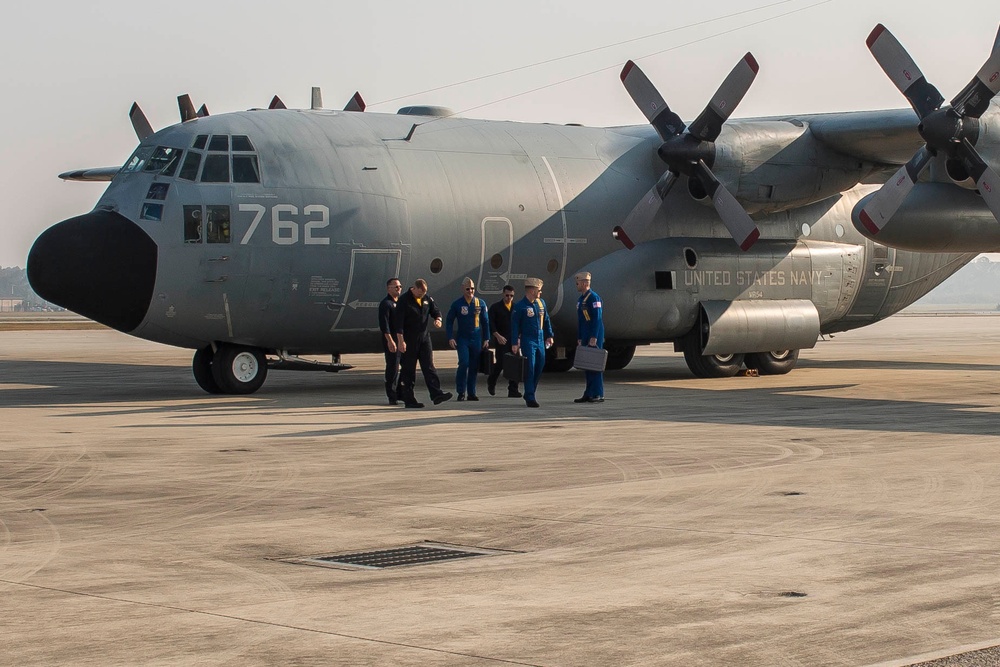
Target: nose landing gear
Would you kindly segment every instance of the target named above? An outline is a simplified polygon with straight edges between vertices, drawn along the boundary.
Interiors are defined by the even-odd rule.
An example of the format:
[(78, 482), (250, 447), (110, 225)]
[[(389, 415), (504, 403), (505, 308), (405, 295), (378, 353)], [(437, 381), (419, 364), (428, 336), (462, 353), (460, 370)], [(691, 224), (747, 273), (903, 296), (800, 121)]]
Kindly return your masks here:
[(196, 381), (201, 388), (210, 394), (250, 394), (258, 390), (263, 384), (267, 375), (267, 360), (262, 350), (245, 346), (224, 343), (218, 345), (214, 351), (211, 345), (200, 349), (195, 353), (192, 364), (193, 373)]

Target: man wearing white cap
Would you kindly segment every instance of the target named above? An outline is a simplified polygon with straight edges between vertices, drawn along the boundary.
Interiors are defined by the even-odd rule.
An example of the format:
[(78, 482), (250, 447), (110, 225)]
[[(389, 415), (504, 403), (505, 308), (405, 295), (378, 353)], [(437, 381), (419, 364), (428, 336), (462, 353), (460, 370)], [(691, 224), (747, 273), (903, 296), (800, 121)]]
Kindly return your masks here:
[(525, 297), (514, 305), (511, 318), (512, 351), (515, 355), (520, 350), (527, 360), (527, 367), (524, 379), (524, 398), (527, 406), (533, 408), (540, 407), (535, 397), (535, 391), (545, 363), (545, 350), (554, 343), (554, 333), (545, 303), (540, 297), (543, 282), (537, 278), (527, 278), (525, 282)]

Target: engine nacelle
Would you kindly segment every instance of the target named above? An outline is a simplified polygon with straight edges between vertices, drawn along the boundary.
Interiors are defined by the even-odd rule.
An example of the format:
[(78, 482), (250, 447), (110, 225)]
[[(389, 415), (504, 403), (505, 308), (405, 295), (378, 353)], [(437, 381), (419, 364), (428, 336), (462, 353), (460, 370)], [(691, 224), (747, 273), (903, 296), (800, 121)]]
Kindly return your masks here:
[[(872, 163), (835, 151), (817, 138), (804, 120), (791, 119), (784, 121), (746, 121), (725, 125), (716, 145), (716, 156), (713, 171), (750, 214), (777, 212), (821, 201), (853, 187), (874, 170)], [(689, 185), (689, 192), (697, 201), (700, 187)]]
[(859, 213), (869, 201), (873, 193), (861, 199), (851, 212), (854, 226), (862, 235), (881, 244), (901, 249), (928, 252), (997, 252), (1000, 248), (1000, 225), (977, 193), (946, 183), (917, 183), (888, 223), (876, 234), (872, 234), (859, 219)]

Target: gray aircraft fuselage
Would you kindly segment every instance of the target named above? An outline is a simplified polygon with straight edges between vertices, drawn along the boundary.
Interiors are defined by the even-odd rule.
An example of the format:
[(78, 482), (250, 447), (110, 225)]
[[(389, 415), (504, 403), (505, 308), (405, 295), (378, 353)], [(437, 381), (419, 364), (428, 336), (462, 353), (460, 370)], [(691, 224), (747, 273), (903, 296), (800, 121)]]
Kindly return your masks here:
[[(679, 186), (671, 191), (649, 237), (629, 251), (611, 234), (664, 171), (655, 151), (660, 142), (651, 126), (603, 128), (318, 110), (254, 110), (193, 119), (147, 136), (90, 213), (58, 224), (39, 236), (28, 261), (32, 285), (47, 299), (140, 338), (195, 349), (226, 343), (291, 355), (380, 351), (376, 314), (387, 278), (398, 275), (406, 286), (422, 276), (442, 306), (458, 297), (462, 278), (473, 277), (480, 297), (493, 302), (508, 282), (520, 292), (524, 277), (542, 277), (559, 349), (576, 345), (575, 272), (590, 271), (604, 302), (608, 345), (623, 346), (681, 340), (718, 304), (773, 305), (775, 314), (754, 315), (772, 327), (801, 317), (819, 322), (798, 328), (798, 338), (855, 328), (883, 319), (919, 299), (976, 255), (972, 252), (937, 254), (895, 250), (867, 239), (851, 222), (852, 209), (884, 179), (889, 159), (862, 155), (850, 133), (867, 122), (914, 125), (911, 112), (872, 112), (851, 125), (840, 115), (728, 122), (716, 144), (715, 172), (757, 221), (763, 236), (747, 253), (729, 238), (715, 211)], [(736, 327), (705, 350), (715, 355), (787, 348), (795, 336), (752, 341)], [(894, 152), (908, 154), (920, 139), (903, 131)]]

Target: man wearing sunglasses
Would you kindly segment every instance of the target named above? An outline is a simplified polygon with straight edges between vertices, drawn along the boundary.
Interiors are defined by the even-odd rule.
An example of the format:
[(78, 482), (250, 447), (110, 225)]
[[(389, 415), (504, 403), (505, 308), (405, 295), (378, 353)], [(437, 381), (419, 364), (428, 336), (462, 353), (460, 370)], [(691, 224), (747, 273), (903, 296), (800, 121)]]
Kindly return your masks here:
[[(503, 290), (501, 299), (489, 307), (489, 323), (491, 334), (491, 343), (496, 351), (497, 359), (488, 377), (488, 390), (490, 395), (495, 395), (497, 381), (502, 373), (504, 355), (511, 352), (512, 347), (511, 334), (511, 314), (514, 301), (515, 291), (511, 285), (505, 285)], [(522, 395), (518, 389), (518, 381), (508, 381), (508, 398), (521, 398)]]
[(481, 352), (489, 346), (489, 318), (486, 303), (475, 295), (475, 284), (471, 278), (467, 277), (462, 281), (463, 295), (453, 302), (448, 312), (446, 320), (446, 330), (450, 346), (458, 352), (458, 367), (456, 375), (457, 401), (478, 401), (476, 386)]

